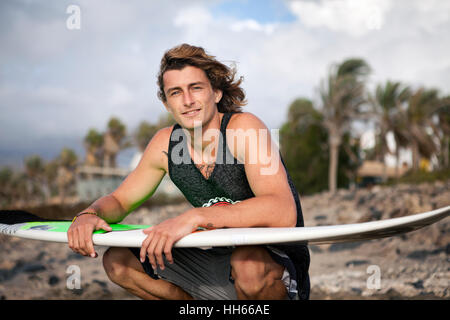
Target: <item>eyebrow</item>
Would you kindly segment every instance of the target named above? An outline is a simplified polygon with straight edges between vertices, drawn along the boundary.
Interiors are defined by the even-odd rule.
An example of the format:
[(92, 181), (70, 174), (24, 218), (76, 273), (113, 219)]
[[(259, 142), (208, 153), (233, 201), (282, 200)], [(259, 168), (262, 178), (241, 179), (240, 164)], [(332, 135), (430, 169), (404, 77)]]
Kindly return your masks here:
[[(190, 83), (188, 86), (188, 87), (192, 87), (198, 85), (206, 85), (206, 83), (202, 81), (196, 81), (198, 82)], [(180, 88), (182, 87), (177, 86), (176, 87), (172, 87), (167, 90), (168, 95), (171, 91), (182, 89)]]

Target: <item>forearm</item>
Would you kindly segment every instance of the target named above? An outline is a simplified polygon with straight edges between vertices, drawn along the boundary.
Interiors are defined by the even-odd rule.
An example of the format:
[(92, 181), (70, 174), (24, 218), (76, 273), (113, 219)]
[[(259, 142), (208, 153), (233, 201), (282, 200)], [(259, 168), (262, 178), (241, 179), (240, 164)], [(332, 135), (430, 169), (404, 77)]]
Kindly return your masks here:
[(122, 206), (120, 202), (111, 194), (102, 197), (97, 200), (82, 212), (95, 212), (98, 216), (104, 220), (109, 223), (116, 223), (121, 221), (127, 216), (127, 212)]
[(292, 196), (265, 195), (244, 200), (236, 204), (228, 206), (222, 206), (203, 208), (197, 208), (193, 209), (192, 214), (198, 216), (198, 226), (207, 228), (246, 227), (292, 227), (296, 226), (297, 214), (295, 203)]

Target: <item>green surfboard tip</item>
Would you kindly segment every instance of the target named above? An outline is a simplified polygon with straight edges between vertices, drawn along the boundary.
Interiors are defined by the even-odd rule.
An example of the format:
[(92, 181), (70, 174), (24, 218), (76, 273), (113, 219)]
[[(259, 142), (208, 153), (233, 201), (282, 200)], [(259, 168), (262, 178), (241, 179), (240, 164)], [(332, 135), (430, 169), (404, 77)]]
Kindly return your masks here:
[[(39, 230), (53, 232), (67, 232), (71, 224), (71, 221), (49, 221), (45, 222), (29, 222), (24, 224), (20, 229), (23, 230)], [(131, 230), (144, 229), (150, 227), (149, 225), (143, 225), (121, 224), (110, 224), (112, 231), (127, 231)], [(107, 231), (102, 230), (94, 231), (94, 234), (106, 233)]]

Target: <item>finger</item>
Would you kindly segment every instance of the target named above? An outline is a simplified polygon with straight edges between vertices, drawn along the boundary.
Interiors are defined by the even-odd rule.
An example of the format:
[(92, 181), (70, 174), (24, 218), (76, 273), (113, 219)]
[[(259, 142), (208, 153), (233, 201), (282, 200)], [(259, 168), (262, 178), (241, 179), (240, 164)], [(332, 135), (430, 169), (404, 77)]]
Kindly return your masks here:
[(147, 249), (147, 255), (150, 263), (153, 269), (156, 270), (156, 260), (154, 252), (155, 249), (160, 237), (159, 235), (154, 235), (151, 240)]
[(95, 230), (99, 230), (102, 229), (107, 232), (112, 231), (112, 229), (110, 225), (105, 221), (104, 220), (100, 220), (96, 225)]
[(79, 232), (77, 228), (76, 227), (73, 231), (73, 251), (80, 254), (79, 236)]
[(73, 250), (73, 229), (69, 228), (68, 233), (67, 231), (68, 244), (69, 248)]
[(140, 253), (140, 261), (143, 263), (145, 261), (147, 253), (147, 249), (152, 237), (153, 237), (153, 234), (150, 234), (150, 235), (146, 237), (142, 243)]
[(156, 262), (159, 266), (161, 270), (164, 270), (164, 263), (163, 250), (167, 241), (167, 236), (163, 236), (161, 237), (160, 237), (158, 242), (156, 246), (155, 245), (154, 255), (156, 258)]
[(164, 248), (164, 254), (167, 261), (171, 264), (173, 264), (174, 260), (173, 262), (172, 250), (171, 252), (173, 245), (173, 241), (169, 239), (170, 240), (167, 240), (165, 245)]
[(85, 236), (85, 232), (84, 228), (78, 228), (78, 234), (79, 248), (79, 252), (84, 256), (88, 255), (87, 254), (86, 249)]
[(93, 258), (97, 257), (97, 254), (94, 249), (92, 237), (93, 232), (93, 228), (91, 227), (87, 227), (87, 228), (85, 231), (84, 238), (86, 249), (87, 252), (89, 256)]

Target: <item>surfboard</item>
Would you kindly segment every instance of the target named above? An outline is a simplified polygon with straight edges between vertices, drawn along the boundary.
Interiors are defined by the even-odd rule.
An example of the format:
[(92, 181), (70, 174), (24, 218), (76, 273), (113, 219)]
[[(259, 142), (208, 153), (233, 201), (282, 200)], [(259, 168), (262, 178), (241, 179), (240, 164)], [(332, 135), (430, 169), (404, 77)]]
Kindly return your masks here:
[[(285, 228), (232, 228), (197, 231), (182, 238), (173, 246), (178, 248), (193, 247), (205, 248), (229, 246), (273, 244), (320, 244), (368, 240), (394, 236), (422, 228), (447, 217), (450, 213), (450, 206), (438, 209), (402, 217), (361, 223), (305, 227)], [(21, 238), (56, 242), (67, 243), (67, 231), (70, 226), (71, 221), (49, 221), (23, 211), (0, 211), (0, 233)], [(150, 225), (109, 224), (112, 228), (112, 232), (95, 231), (92, 238), (94, 245), (101, 246), (124, 247), (140, 247), (142, 242), (147, 237), (142, 231)]]

